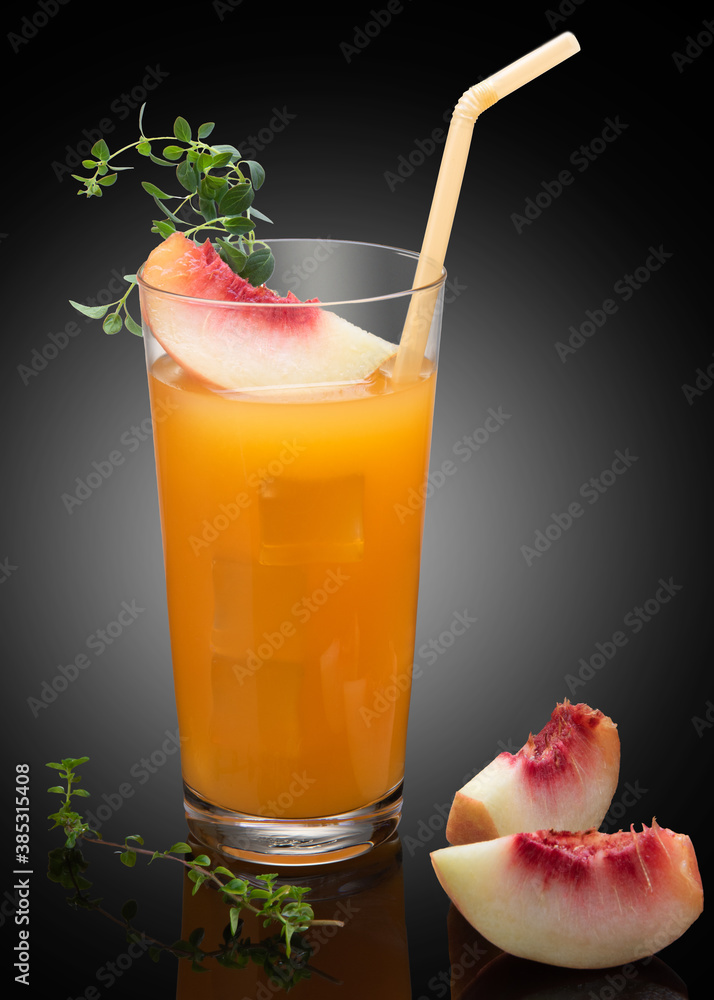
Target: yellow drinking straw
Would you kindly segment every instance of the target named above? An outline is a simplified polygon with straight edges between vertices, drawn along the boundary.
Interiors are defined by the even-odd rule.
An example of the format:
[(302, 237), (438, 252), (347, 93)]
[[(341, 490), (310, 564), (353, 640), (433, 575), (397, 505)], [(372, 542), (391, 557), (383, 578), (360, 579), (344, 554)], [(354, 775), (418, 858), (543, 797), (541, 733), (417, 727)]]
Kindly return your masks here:
[[(422, 288), (438, 280), (441, 275), (469, 150), (474, 124), (479, 115), (498, 101), (579, 51), (581, 47), (572, 33), (565, 32), (464, 92), (455, 108), (451, 120), (413, 284), (414, 289)], [(436, 290), (431, 296), (412, 296), (394, 367), (393, 378), (398, 382), (413, 380), (418, 375), (422, 365), (436, 299)]]

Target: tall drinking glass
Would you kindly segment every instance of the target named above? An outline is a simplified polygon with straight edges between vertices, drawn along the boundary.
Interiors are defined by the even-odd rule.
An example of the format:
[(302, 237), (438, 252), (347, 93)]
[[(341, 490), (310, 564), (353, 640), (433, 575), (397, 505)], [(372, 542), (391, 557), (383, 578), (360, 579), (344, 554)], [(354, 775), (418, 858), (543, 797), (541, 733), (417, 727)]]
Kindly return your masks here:
[[(154, 433), (174, 678), (188, 825), (201, 842), (246, 859), (312, 864), (357, 855), (390, 836), (400, 815), (417, 607), (424, 494), (428, 465), (445, 273), (425, 288), (411, 289), (417, 254), (385, 246), (324, 240), (271, 240), (276, 266), (271, 285), (321, 300), (318, 304), (273, 305), (196, 299), (158, 290), (139, 279)], [(230, 391), (215, 389), (192, 376), (164, 352), (151, 330), (156, 315), (179, 309), (189, 337), (200, 337), (217, 325), (239, 332), (256, 309), (279, 325), (287, 310), (327, 310), (396, 345), (412, 300), (431, 325), (422, 369), (413, 380), (395, 384), (390, 375), (393, 357), (364, 380), (290, 384), (263, 384)], [(279, 366), (280, 344), (265, 345)]]

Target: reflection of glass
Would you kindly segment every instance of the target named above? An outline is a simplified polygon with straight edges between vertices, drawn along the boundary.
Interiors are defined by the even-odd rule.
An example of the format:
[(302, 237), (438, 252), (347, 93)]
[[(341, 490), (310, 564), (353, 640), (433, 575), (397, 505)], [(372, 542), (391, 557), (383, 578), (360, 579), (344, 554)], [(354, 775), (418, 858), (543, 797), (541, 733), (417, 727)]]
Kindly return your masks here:
[(522, 959), (503, 953), (475, 931), (452, 904), (448, 916), (449, 949), (451, 968), (451, 1000), (556, 1000), (582, 1000), (589, 997), (623, 1000), (686, 1000), (689, 996), (686, 986), (676, 973), (658, 958), (653, 957), (610, 969), (582, 970), (560, 968)]
[[(263, 954), (244, 948), (244, 953), (255, 955), (243, 969), (225, 968), (212, 958), (203, 960), (208, 972), (194, 972), (189, 961), (179, 963), (177, 1000), (269, 1000), (294, 985), (297, 997), (304, 996), (310, 1000), (386, 998), (390, 1000), (411, 1000), (411, 990), (404, 906), (400, 840), (395, 836), (368, 854), (324, 868), (301, 868), (297, 879), (295, 870), (280, 870), (283, 882), (311, 886), (311, 892), (306, 898), (315, 911), (315, 918), (343, 920), (344, 927), (316, 927), (297, 938), (291, 959), (286, 958), (284, 944), (277, 944), (275, 924), (264, 928), (257, 918), (247, 913), (238, 936), (253, 943), (267, 942)], [(228, 908), (217, 892), (205, 885), (192, 896), (193, 882), (185, 879), (182, 936), (185, 941), (198, 926), (206, 930), (202, 948), (209, 952), (220, 945), (228, 919)], [(249, 879), (267, 868), (230, 864), (238, 877)], [(226, 862), (216, 854), (215, 863)]]
[[(206, 845), (221, 846), (251, 861), (253, 854), (349, 856), (390, 835), (400, 814), (418, 586), (424, 487), (428, 463), (444, 276), (426, 289), (411, 290), (416, 255), (383, 247), (332, 242), (315, 262), (313, 241), (273, 241), (277, 276), (310, 273), (310, 294), (320, 296), (321, 306), (253, 304), (196, 299), (152, 289), (140, 282), (160, 496), (174, 675), (189, 826)], [(343, 319), (396, 345), (410, 304), (430, 320), (431, 333), (421, 374), (411, 382), (393, 383), (390, 358), (365, 380), (305, 386), (258, 387), (237, 392), (214, 391), (172, 362), (151, 333), (163, 322), (205, 339), (211, 352), (233, 343), (243, 330), (284, 329), (264, 347), (281, 361), (287, 318), (309, 309), (324, 321), (323, 302)], [(293, 335), (312, 336), (308, 322)]]

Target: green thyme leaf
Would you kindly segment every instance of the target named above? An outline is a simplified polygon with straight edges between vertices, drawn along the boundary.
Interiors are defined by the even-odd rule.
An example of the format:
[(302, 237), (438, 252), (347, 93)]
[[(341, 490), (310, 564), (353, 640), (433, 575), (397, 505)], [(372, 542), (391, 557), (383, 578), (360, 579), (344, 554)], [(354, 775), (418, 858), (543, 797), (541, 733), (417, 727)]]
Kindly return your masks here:
[(247, 165), (250, 173), (253, 186), (256, 191), (261, 187), (265, 180), (265, 172), (262, 166), (257, 161), (251, 160), (246, 160), (244, 161)]
[(175, 119), (174, 126), (174, 135), (180, 140), (184, 142), (191, 142), (192, 134), (189, 124), (185, 118), (180, 116)]
[(201, 197), (199, 199), (199, 213), (208, 221), (214, 221), (218, 216), (216, 204), (214, 200)]
[(125, 312), (124, 325), (128, 331), (137, 336), (142, 337), (143, 333), (141, 326), (137, 324), (128, 312)]
[(117, 313), (111, 313), (103, 320), (103, 329), (106, 334), (112, 335), (117, 333), (122, 329), (123, 323), (120, 317)]
[(198, 188), (198, 175), (192, 163), (187, 158), (177, 166), (176, 171), (177, 178), (180, 184), (187, 190), (193, 194)]
[(171, 198), (172, 196), (164, 192), (151, 182), (142, 181), (141, 183), (144, 190), (155, 198), (161, 200)]
[(111, 155), (108, 147), (106, 143), (103, 139), (99, 139), (92, 147), (91, 150), (92, 156), (96, 157), (97, 159), (106, 161)]
[(208, 122), (201, 125), (198, 130), (198, 138), (203, 139), (207, 138), (211, 133), (215, 126), (215, 122)]
[(157, 232), (165, 239), (177, 231), (171, 221), (154, 220), (154, 230), (151, 230)]
[(226, 151), (231, 153), (233, 162), (239, 159), (240, 153), (238, 149), (234, 146), (230, 144), (217, 144), (212, 147), (215, 151), (224, 152)]
[(231, 163), (232, 155), (229, 151), (223, 151), (211, 156), (210, 163), (210, 169), (219, 169)]
[(219, 207), (222, 215), (231, 216), (238, 215), (250, 207), (254, 199), (255, 195), (250, 182), (247, 181), (228, 189), (219, 202)]
[(192, 849), (187, 843), (183, 842), (177, 842), (169, 848), (166, 852), (168, 854), (174, 853), (187, 854), (192, 854)]
[(275, 265), (275, 261), (271, 251), (267, 248), (254, 251), (247, 260), (241, 275), (252, 284), (256, 287), (268, 281), (273, 272)]
[(250, 211), (251, 216), (262, 221), (272, 224), (272, 220), (255, 208), (251, 206)]
[[(108, 306), (87, 306), (69, 299), (70, 304), (81, 313), (93, 319), (98, 319), (103, 317), (107, 313)], [(47, 764), (49, 766), (61, 768), (62, 765)]]
[(219, 238), (216, 241), (219, 247), (218, 252), (221, 257), (231, 268), (236, 274), (240, 274), (249, 256), (229, 242)]
[(168, 160), (160, 158), (153, 153), (149, 153), (149, 157), (151, 161), (159, 165), (168, 166), (174, 166), (174, 164)]
[(223, 219), (223, 224), (226, 230), (232, 235), (245, 233), (255, 229), (255, 222), (251, 219), (240, 216), (228, 217)]

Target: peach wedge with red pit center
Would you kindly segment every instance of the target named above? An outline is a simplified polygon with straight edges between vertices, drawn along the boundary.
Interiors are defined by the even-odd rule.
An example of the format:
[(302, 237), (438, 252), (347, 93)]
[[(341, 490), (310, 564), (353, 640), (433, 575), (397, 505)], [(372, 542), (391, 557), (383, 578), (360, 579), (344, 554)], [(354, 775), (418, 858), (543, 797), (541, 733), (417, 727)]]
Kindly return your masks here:
[(517, 834), (485, 842), (449, 847), (431, 853), (432, 862), (442, 887), (469, 923), (494, 945), (513, 955), (548, 964), (576, 968), (605, 968), (632, 962), (652, 954), (679, 938), (703, 910), (702, 884), (691, 839), (661, 827), (653, 820), (652, 827), (604, 835), (593, 830), (577, 833), (546, 831)]
[(567, 700), (556, 706), (547, 725), (515, 754), (503, 752), (456, 793), (447, 822), (446, 839), (453, 845), (464, 844), (522, 832), (542, 829), (581, 830), (598, 827), (605, 817), (618, 783), (620, 755), (620, 743), (616, 725), (601, 712), (581, 703), (573, 705)]

